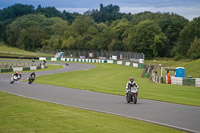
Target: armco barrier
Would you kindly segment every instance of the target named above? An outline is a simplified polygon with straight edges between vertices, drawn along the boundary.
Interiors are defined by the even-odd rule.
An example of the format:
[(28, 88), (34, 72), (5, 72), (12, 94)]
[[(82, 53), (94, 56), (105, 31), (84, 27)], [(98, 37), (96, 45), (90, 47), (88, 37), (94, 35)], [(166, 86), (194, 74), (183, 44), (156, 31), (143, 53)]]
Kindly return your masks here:
[(117, 61), (117, 65), (118, 64), (122, 65), (122, 61)]
[(70, 61), (75, 62), (83, 62), (98, 63), (106, 63), (115, 64), (119, 64), (121, 65), (134, 67), (139, 68), (144, 68), (144, 64), (140, 64), (132, 62), (120, 61), (116, 60), (112, 60), (108, 59), (110, 60), (104, 59), (105, 60), (97, 59), (86, 59), (70, 58), (58, 58), (44, 57), (40, 57), (39, 60), (43, 60), (58, 61), (68, 61), (72, 62)]
[[(200, 78), (184, 78), (171, 76), (171, 84), (179, 85), (190, 86), (200, 87)], [(159, 76), (152, 75), (152, 81), (156, 83), (163, 83), (163, 78), (162, 80), (163, 77), (160, 78)], [(147, 73), (144, 73), (144, 77), (146, 77), (145, 74)]]
[(36, 70), (37, 68), (37, 66), (32, 66), (31, 65), (30, 70)]
[(23, 67), (15, 67), (17, 68), (13, 68), (13, 71), (23, 71)]
[(144, 64), (138, 64), (138, 68), (144, 68)]
[(171, 80), (171, 84), (182, 85), (183, 85), (183, 78), (179, 77), (173, 77), (172, 75)]
[(113, 60), (113, 64), (117, 64), (117, 60)]
[(61, 61), (61, 58), (57, 58), (57, 61)]
[(8, 72), (13, 72), (13, 69), (11, 68), (7, 69), (1, 69), (1, 73)]
[(200, 87), (200, 78), (196, 78), (196, 82), (195, 86), (198, 87)]
[(9, 72), (24, 71), (35, 70), (39, 69), (43, 69), (46, 67), (43, 65), (39, 66), (38, 66), (24, 67), (10, 68), (8, 69), (0, 69), (1, 74), (2, 73)]
[[(46, 60), (51, 60), (51, 57), (46, 57)], [(44, 58), (45, 58), (45, 57), (44, 56)]]
[(191, 86), (195, 86), (195, 78), (183, 78), (183, 85)]
[(23, 71), (26, 71), (30, 70), (30, 67), (23, 67)]
[(41, 69), (41, 66), (37, 66), (37, 69)]

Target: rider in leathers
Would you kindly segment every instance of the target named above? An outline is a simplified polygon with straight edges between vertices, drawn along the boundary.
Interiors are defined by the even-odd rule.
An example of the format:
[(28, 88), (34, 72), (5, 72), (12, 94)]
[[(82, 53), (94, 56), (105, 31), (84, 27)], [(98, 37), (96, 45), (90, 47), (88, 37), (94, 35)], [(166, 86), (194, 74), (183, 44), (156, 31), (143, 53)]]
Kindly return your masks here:
[[(129, 87), (134, 87), (135, 86), (138, 90), (139, 92), (139, 87), (135, 81), (134, 82), (134, 77), (130, 77), (130, 81), (127, 82), (126, 87), (126, 95), (127, 95)], [(138, 96), (138, 93), (137, 94)]]
[(20, 73), (16, 72), (15, 72), (16, 73), (12, 74), (11, 78), (12, 77), (16, 76), (19, 80), (22, 76)]
[(30, 75), (30, 77), (35, 78), (36, 76), (35, 72), (32, 72)]

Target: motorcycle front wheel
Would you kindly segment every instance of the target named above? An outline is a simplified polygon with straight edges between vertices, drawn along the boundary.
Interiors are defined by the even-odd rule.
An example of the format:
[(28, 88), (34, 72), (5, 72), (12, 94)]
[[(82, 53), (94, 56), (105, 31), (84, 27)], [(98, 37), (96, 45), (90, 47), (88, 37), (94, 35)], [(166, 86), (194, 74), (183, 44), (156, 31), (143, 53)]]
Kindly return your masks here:
[(134, 104), (138, 103), (137, 102), (137, 97), (138, 96), (134, 95)]

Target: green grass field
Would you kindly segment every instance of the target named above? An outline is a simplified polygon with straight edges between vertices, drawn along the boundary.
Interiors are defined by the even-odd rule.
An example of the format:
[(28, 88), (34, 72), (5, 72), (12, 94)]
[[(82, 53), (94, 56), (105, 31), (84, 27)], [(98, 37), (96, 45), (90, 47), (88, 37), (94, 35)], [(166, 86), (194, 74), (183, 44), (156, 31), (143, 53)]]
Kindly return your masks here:
[[(129, 79), (129, 77), (133, 75), (140, 88), (139, 98), (150, 99), (169, 102), (173, 103), (184, 104), (189, 105), (200, 106), (200, 90), (198, 87), (182, 86), (176, 85), (160, 84), (152, 83), (149, 79), (145, 78), (141, 78), (141, 74), (143, 70), (137, 68), (129, 67), (113, 64), (96, 64), (97, 68), (85, 71), (80, 71), (64, 73), (55, 74), (46, 76), (41, 76), (37, 78), (37, 82), (40, 83), (60, 86), (73, 88), (87, 90), (112, 94), (119, 95), (125, 95), (125, 87), (126, 83)], [(53, 81), (50, 79), (54, 79)]]
[(17, 96), (2, 92), (0, 92), (0, 124), (0, 132), (3, 133), (47, 133), (56, 133), (60, 132), (75, 133), (134, 133), (153, 133), (157, 132), (168, 133), (180, 133), (183, 131), (180, 131), (162, 126), (141, 121), (113, 115), (84, 110), (71, 107), (65, 106), (44, 102), (39, 101)]

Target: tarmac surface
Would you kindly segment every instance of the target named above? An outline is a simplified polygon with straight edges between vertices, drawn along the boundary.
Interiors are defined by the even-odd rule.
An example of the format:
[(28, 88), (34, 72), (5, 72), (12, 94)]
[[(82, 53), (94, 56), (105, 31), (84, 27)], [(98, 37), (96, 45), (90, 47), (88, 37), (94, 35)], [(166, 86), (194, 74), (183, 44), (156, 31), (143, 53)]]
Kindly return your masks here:
[[(63, 87), (54, 86), (35, 83), (31, 84), (31, 85), (26, 82), (20, 82), (18, 81), (13, 84), (9, 84), (10, 80), (11, 73), (7, 74), (0, 74), (0, 91), (1, 91), (33, 99), (54, 103), (64, 105), (95, 111), (100, 112), (113, 114), (135, 119), (141, 120), (153, 123), (170, 127), (175, 128), (189, 132), (200, 132), (200, 107), (190, 106), (157, 101), (151, 100), (142, 99), (138, 99), (138, 104), (128, 104), (126, 101), (125, 96), (120, 96), (89, 91), (85, 90), (81, 90)], [(66, 66), (64, 62), (47, 62), (47, 64), (55, 64), (63, 65), (64, 68), (53, 70), (36, 72), (37, 76), (50, 74), (82, 70), (86, 70), (96, 68), (96, 66), (91, 64), (75, 63), (69, 63), (69, 66)], [(26, 79), (30, 75), (30, 71), (29, 73), (22, 73), (22, 79)], [(0, 62), (9, 62), (4, 60), (0, 60)]]

